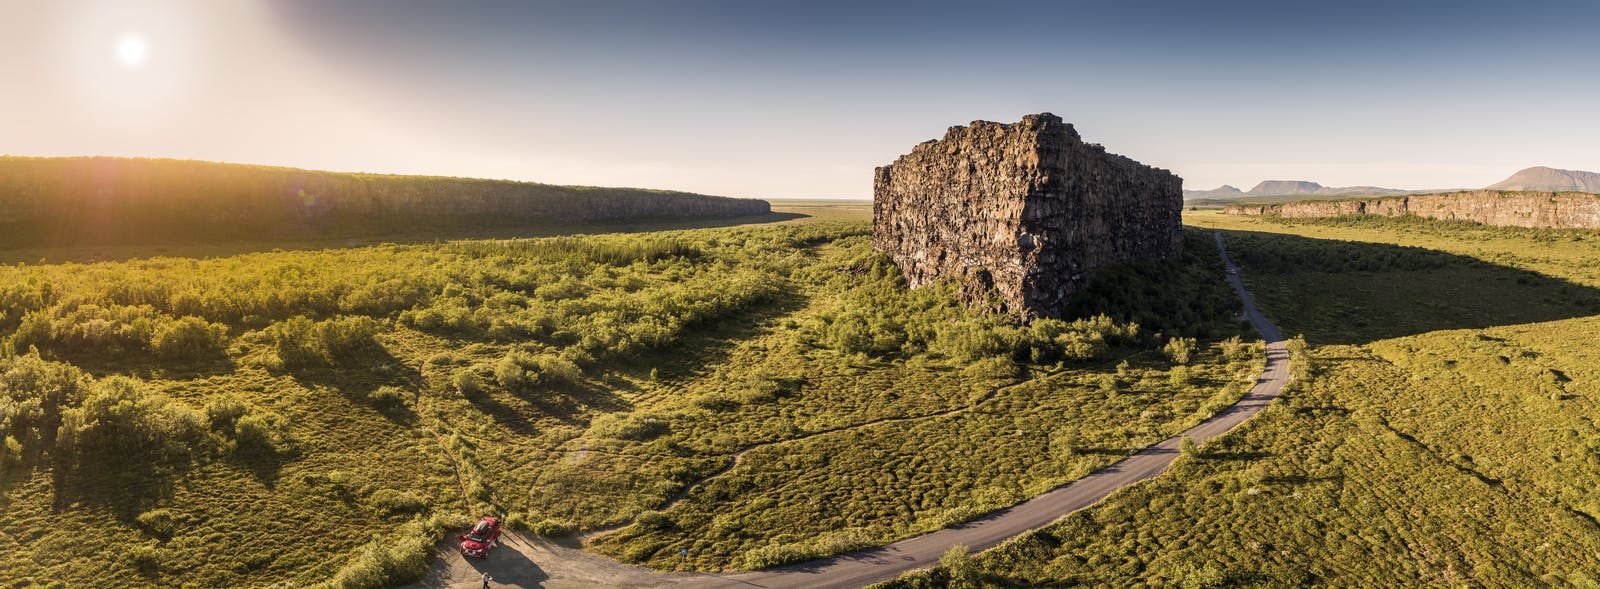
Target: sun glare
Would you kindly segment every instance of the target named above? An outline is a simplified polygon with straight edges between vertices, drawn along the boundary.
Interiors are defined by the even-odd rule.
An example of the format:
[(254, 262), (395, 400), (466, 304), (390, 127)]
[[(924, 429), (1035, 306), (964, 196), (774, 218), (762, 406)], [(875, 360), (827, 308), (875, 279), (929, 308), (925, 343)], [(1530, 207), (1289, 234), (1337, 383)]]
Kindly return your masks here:
[(148, 57), (148, 46), (144, 38), (136, 34), (129, 33), (121, 35), (116, 44), (116, 56), (119, 62), (129, 68), (137, 68), (143, 65)]

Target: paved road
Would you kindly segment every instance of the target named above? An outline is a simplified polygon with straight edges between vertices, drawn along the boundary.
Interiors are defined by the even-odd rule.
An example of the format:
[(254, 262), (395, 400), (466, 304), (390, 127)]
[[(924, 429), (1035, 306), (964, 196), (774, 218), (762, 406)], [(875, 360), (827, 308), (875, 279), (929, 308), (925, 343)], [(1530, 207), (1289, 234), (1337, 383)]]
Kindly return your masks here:
[(466, 562), (452, 551), (441, 549), (442, 564), (417, 587), (478, 587), (482, 571), (495, 577), (494, 587), (625, 587), (676, 587), (806, 589), (854, 588), (894, 578), (909, 570), (931, 566), (953, 545), (965, 545), (974, 551), (986, 549), (1025, 532), (1048, 525), (1063, 516), (1092, 505), (1121, 488), (1153, 477), (1164, 471), (1176, 457), (1182, 437), (1189, 437), (1199, 444), (1224, 433), (1253, 416), (1280, 394), (1289, 379), (1289, 354), (1280, 332), (1261, 314), (1239, 278), (1219, 234), (1215, 236), (1228, 269), (1227, 278), (1243, 302), (1244, 314), (1267, 343), (1267, 362), (1256, 384), (1240, 401), (1202, 423), (1171, 438), (1145, 448), (1116, 463), (1076, 481), (1008, 509), (1002, 510), (965, 524), (880, 547), (826, 559), (760, 571), (725, 574), (657, 573), (528, 536), (514, 536), (486, 562)]

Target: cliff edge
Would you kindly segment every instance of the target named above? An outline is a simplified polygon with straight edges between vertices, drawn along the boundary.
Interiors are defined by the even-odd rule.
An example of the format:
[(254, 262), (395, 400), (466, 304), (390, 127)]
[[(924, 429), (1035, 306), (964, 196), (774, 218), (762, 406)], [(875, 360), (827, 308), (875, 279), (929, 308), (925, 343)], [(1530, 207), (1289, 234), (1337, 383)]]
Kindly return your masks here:
[(9, 157), (0, 159), (0, 234), (17, 243), (80, 243), (119, 244), (179, 240), (267, 239), (368, 233), (427, 227), (502, 227), (533, 223), (603, 222), (662, 217), (731, 217), (770, 213), (768, 202), (659, 190), (582, 187), (461, 178), (338, 173), (285, 168), (190, 161), (97, 157), (75, 158), (35, 158)]
[(1234, 205), (1224, 209), (1224, 214), (1243, 215), (1273, 215), (1289, 218), (1309, 218), (1367, 214), (1389, 216), (1415, 215), (1421, 217), (1446, 220), (1464, 220), (1487, 225), (1528, 227), (1600, 229), (1600, 195), (1570, 192), (1557, 193), (1543, 192), (1478, 190), (1396, 197), (1331, 201), (1307, 201), (1267, 205)]

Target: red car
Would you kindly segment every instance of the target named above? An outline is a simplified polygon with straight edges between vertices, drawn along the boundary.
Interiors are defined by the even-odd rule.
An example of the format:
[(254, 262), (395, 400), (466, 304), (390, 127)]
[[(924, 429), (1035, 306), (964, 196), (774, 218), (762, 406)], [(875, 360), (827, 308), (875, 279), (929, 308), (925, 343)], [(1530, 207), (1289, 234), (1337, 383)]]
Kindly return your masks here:
[(489, 550), (494, 544), (500, 533), (500, 523), (498, 519), (493, 517), (483, 517), (471, 530), (464, 535), (458, 536), (460, 542), (459, 546), (462, 554), (467, 557), (486, 558)]

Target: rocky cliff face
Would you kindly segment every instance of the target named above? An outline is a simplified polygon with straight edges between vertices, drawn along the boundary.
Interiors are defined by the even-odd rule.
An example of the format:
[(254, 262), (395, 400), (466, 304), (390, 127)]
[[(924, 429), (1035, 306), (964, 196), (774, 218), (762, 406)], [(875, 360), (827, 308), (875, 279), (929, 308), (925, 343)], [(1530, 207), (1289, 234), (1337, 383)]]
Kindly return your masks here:
[(1271, 205), (1245, 205), (1228, 207), (1223, 212), (1236, 215), (1276, 215), (1288, 218), (1302, 218), (1365, 214), (1392, 216), (1413, 215), (1435, 219), (1465, 220), (1488, 225), (1504, 226), (1600, 229), (1600, 195), (1581, 193), (1516, 192), (1481, 190), (1356, 200), (1287, 203)]
[(506, 225), (535, 222), (597, 222), (653, 217), (723, 217), (769, 213), (768, 202), (642, 189), (578, 187), (473, 179), (336, 173), (202, 162), (108, 158), (0, 158), (0, 232), (33, 233), (64, 242), (83, 238), (110, 244), (182, 237), (237, 237), (266, 238), (365, 229), (398, 229), (435, 225)]
[(912, 287), (949, 279), (961, 280), (970, 300), (978, 301), (992, 289), (999, 295), (1003, 309), (1026, 317), (1059, 316), (1070, 294), (1082, 286), (1095, 268), (1127, 261), (1177, 256), (1181, 250), (1181, 179), (1172, 174), (1105, 151), (1100, 145), (1084, 143), (1072, 127), (1046, 112), (1009, 125), (983, 121), (951, 128), (943, 139), (925, 142), (875, 173), (873, 246), (896, 261)]

